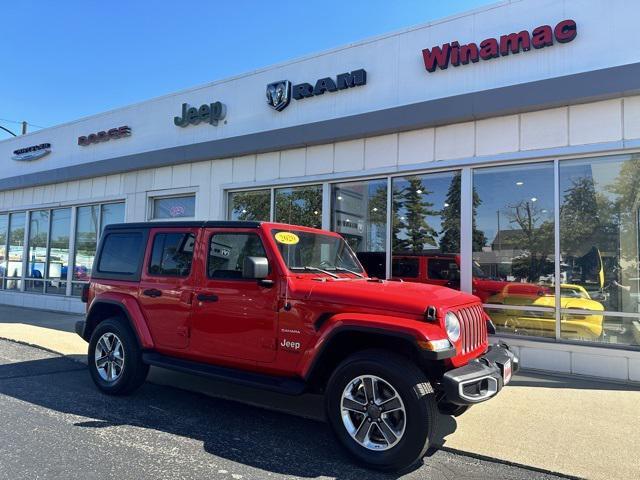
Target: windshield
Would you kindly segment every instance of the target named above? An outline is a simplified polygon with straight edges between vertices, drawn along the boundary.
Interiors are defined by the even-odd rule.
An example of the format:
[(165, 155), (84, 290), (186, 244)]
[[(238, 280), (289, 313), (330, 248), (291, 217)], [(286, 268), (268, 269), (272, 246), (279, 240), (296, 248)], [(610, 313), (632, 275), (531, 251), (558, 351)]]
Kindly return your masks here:
[[(342, 238), (333, 236), (295, 230), (273, 230), (272, 234), (281, 255), (288, 268), (293, 271), (320, 271), (353, 273), (357, 275), (364, 275), (364, 270), (351, 249)], [(284, 231), (289, 235), (277, 235)]]

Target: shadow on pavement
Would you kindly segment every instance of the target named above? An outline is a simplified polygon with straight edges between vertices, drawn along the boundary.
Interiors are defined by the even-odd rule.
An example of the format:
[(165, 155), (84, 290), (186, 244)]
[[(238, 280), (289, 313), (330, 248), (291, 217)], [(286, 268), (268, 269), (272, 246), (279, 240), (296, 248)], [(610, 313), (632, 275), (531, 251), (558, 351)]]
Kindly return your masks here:
[[(129, 397), (112, 397), (101, 394), (94, 386), (85, 367), (64, 357), (56, 357), (0, 365), (0, 393), (48, 409), (83, 418), (74, 422), (75, 427), (97, 429), (129, 425), (190, 438), (202, 442), (204, 450), (210, 454), (270, 472), (308, 478), (325, 476), (343, 479), (375, 479), (398, 478), (399, 475), (385, 475), (355, 466), (334, 438), (328, 426), (324, 423), (239, 403), (163, 386), (147, 383), (138, 391)], [(455, 419), (441, 415), (436, 444), (443, 445), (445, 436), (456, 430)], [(308, 396), (296, 397), (301, 402), (309, 401)]]
[(53, 329), (65, 332), (75, 333), (75, 322), (84, 318), (84, 315), (65, 313), (67, 312), (55, 312), (47, 310), (42, 310), (2, 305), (0, 308), (0, 323), (18, 323)]
[(567, 377), (555, 374), (545, 374), (529, 372), (522, 372), (515, 376), (509, 384), (509, 387), (527, 387), (548, 388), (594, 390), (625, 391), (640, 391), (640, 385), (636, 386), (635, 385), (588, 378), (580, 378), (575, 376)]

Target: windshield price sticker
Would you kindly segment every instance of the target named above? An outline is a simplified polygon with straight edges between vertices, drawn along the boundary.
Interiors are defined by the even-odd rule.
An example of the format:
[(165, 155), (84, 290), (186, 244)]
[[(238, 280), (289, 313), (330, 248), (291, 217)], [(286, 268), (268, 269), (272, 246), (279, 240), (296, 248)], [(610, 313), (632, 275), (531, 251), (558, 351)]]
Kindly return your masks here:
[(299, 238), (296, 234), (289, 232), (279, 232), (275, 234), (275, 238), (277, 242), (282, 244), (289, 245), (293, 245), (299, 243)]

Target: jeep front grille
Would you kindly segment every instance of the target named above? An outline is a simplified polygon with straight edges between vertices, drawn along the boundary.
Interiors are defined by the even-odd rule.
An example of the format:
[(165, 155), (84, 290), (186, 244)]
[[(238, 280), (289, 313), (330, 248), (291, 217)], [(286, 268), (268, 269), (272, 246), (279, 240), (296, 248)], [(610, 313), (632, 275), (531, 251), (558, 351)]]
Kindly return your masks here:
[(456, 313), (460, 321), (461, 327), (461, 335), (462, 353), (467, 354), (486, 344), (488, 340), (487, 325), (482, 306), (480, 305), (473, 305), (473, 306), (461, 308)]

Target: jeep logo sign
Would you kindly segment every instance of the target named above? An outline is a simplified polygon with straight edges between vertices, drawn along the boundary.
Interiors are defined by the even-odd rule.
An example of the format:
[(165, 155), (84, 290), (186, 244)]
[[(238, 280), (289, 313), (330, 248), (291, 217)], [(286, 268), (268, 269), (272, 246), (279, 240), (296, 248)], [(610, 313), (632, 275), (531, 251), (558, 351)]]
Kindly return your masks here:
[(336, 76), (335, 80), (331, 77), (322, 78), (316, 81), (314, 86), (309, 83), (302, 83), (291, 86), (291, 82), (284, 80), (268, 84), (266, 91), (267, 103), (277, 111), (282, 111), (290, 102), (292, 96), (296, 101), (315, 96), (322, 95), (326, 92), (333, 92), (359, 86), (366, 85), (367, 76), (364, 68), (347, 73), (343, 73)]
[(208, 104), (202, 104), (199, 108), (189, 107), (187, 103), (182, 103), (182, 117), (174, 116), (174, 125), (185, 128), (189, 125), (196, 125), (202, 122), (210, 123), (210, 125), (217, 126), (219, 121), (224, 119), (226, 116), (226, 105), (220, 102), (216, 102)]

